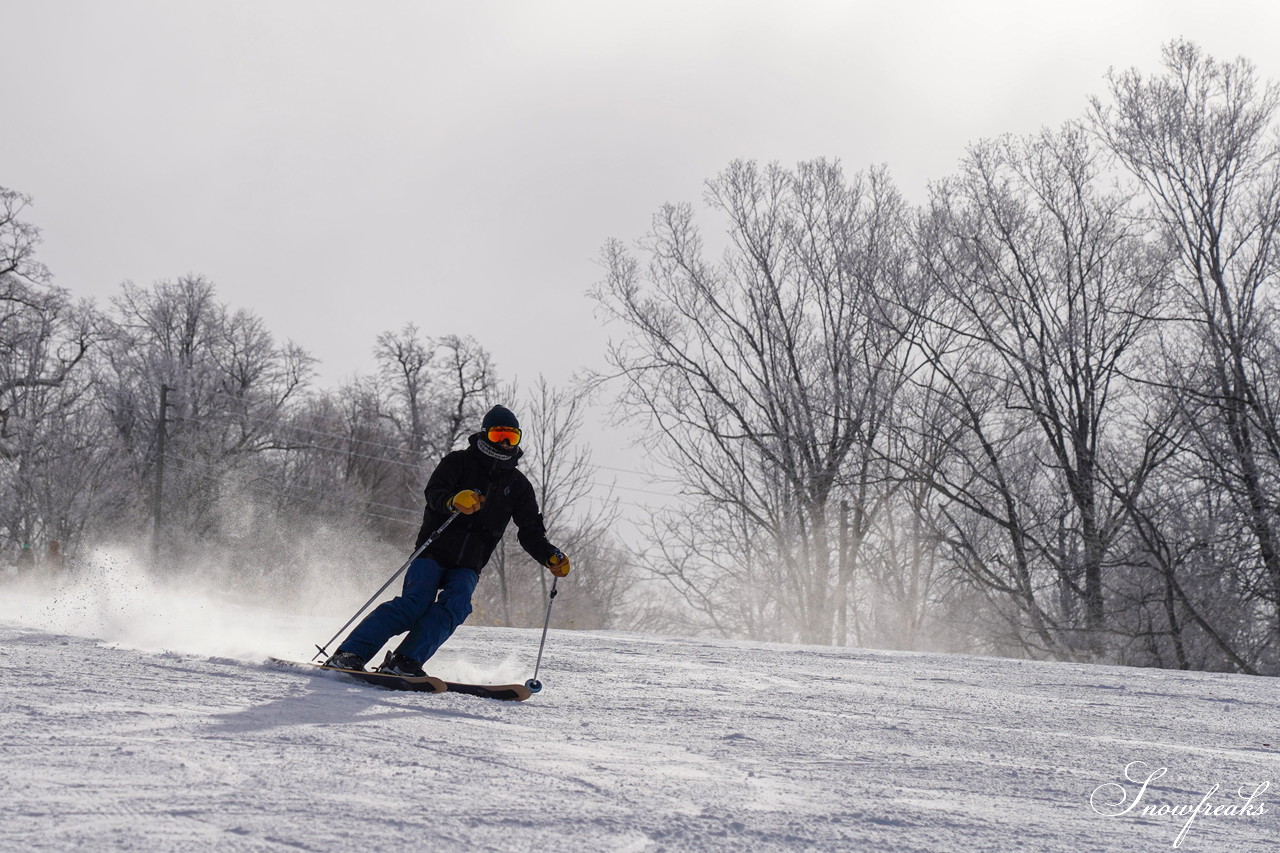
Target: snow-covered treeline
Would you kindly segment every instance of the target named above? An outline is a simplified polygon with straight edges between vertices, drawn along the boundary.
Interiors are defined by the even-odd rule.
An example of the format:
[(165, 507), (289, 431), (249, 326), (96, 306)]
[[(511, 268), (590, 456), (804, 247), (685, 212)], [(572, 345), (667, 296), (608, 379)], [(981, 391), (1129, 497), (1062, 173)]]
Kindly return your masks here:
[[(275, 596), (295, 591), (300, 578), (325, 575), (355, 591), (375, 588), (402, 560), (422, 518), (422, 489), (435, 462), (478, 427), (484, 411), (498, 399), (509, 401), (541, 427), (527, 441), (524, 468), (539, 491), (540, 505), (556, 525), (557, 542), (590, 570), (564, 608), (566, 623), (585, 628), (617, 626), (629, 581), (610, 526), (616, 507), (585, 499), (593, 484), (590, 452), (580, 439), (584, 399), (579, 391), (555, 389), (542, 379), (519, 392), (500, 380), (486, 349), (470, 337), (425, 338), (413, 324), (377, 337), (378, 371), (332, 388), (315, 387), (310, 356), (292, 343), (279, 344), (257, 315), (219, 302), (214, 283), (195, 275), (142, 287), (126, 282), (106, 306), (75, 302), (68, 291), (53, 287), (33, 256), (36, 234), (19, 216), (30, 199), (6, 190), (8, 256), (0, 318), (0, 568), (16, 574), (86, 570), (93, 547), (130, 547), (165, 573), (188, 572), (221, 577), (226, 585)], [(508, 625), (535, 624), (545, 595), (538, 572), (508, 568), (505, 546), (491, 566), (476, 600), (476, 621)]]
[[(571, 520), (567, 545), (582, 568), (566, 617), (579, 627), (645, 627), (770, 640), (954, 650), (1271, 674), (1280, 672), (1280, 428), (1274, 385), (1280, 354), (1276, 322), (1280, 204), (1277, 92), (1244, 61), (1218, 62), (1187, 42), (1171, 43), (1161, 75), (1114, 74), (1085, 117), (1030, 137), (977, 141), (921, 205), (908, 203), (884, 166), (849, 174), (833, 160), (782, 166), (737, 161), (706, 183), (704, 212), (687, 203), (663, 206), (638, 244), (607, 243), (595, 298), (617, 325), (612, 381), (606, 382), (683, 498), (649, 519), (643, 545), (626, 554), (610, 532), (614, 515), (582, 500), (590, 486), (578, 397), (539, 385), (526, 398), (541, 433), (528, 465), (547, 513)], [(151, 541), (175, 562), (219, 563), (229, 584), (271, 586), (274, 575), (336, 563), (370, 565), (370, 579), (393, 566), (418, 518), (423, 471), (472, 426), (500, 383), (481, 341), (463, 337), (424, 338), (411, 326), (378, 338), (379, 372), (330, 390), (311, 387), (308, 354), (277, 342), (254, 315), (218, 303), (212, 284), (197, 275), (144, 288), (127, 283), (107, 307), (76, 304), (39, 265), (22, 195), (6, 190), (1, 225), (0, 528), (10, 559), (55, 563), (95, 540)], [(480, 622), (529, 625), (541, 600), (533, 573), (508, 573), (501, 554), (477, 608)], [(642, 610), (631, 590), (640, 578), (659, 580), (672, 599)]]
[(935, 184), (920, 207), (906, 203), (884, 167), (846, 175), (839, 163), (820, 159), (794, 168), (737, 161), (705, 185), (705, 214), (689, 204), (663, 206), (638, 245), (606, 244), (598, 299), (630, 333), (612, 353), (628, 407), (654, 424), (651, 437), (692, 498), (655, 522), (649, 567), (679, 590), (702, 622), (723, 632), (770, 639), (993, 651), (1173, 667), (1280, 673), (1280, 418), (1275, 382), (1280, 366), (1280, 164), (1275, 85), (1258, 80), (1247, 61), (1220, 63), (1186, 42), (1168, 44), (1163, 74), (1114, 73), (1087, 117), (1028, 137), (981, 140), (966, 151), (957, 173)]

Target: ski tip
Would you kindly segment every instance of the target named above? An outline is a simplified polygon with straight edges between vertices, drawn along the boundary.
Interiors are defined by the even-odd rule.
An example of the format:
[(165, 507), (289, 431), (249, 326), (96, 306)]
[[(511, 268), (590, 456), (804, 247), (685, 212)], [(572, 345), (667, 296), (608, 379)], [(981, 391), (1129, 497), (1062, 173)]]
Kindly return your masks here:
[(448, 691), (501, 700), (512, 701), (524, 701), (531, 697), (532, 693), (529, 688), (522, 684), (492, 685), (482, 685), (451, 682), (445, 682)]

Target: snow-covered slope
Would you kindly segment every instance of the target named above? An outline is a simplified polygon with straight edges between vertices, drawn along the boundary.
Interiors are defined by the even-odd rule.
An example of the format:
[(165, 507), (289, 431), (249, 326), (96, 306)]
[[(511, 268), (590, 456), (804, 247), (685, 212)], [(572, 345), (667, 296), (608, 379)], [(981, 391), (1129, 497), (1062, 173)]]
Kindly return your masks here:
[[(330, 674), (283, 671), (261, 663), (268, 654), (303, 659), (342, 622), (331, 613), (300, 615), (145, 594), (124, 603), (65, 593), (55, 596), (0, 586), (0, 851), (619, 850), (1155, 851), (1173, 849), (1189, 818), (1166, 812), (1207, 802), (1180, 839), (1180, 850), (1275, 851), (1280, 833), (1280, 695), (1274, 680), (1221, 675), (552, 630), (542, 674), (546, 689), (525, 703), (383, 691)], [(442, 651), (431, 671), (454, 679), (522, 680), (530, 675), (538, 637), (536, 631), (464, 628)]]

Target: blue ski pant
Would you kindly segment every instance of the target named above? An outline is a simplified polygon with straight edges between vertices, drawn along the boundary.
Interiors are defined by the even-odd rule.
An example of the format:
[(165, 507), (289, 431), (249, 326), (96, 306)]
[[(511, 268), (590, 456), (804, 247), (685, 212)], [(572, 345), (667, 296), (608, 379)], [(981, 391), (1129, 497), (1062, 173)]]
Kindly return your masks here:
[(391, 637), (408, 632), (395, 651), (420, 663), (430, 658), (472, 611), (471, 600), (480, 575), (477, 571), (465, 568), (447, 569), (431, 558), (421, 557), (412, 562), (407, 571), (400, 595), (379, 605), (363, 620), (340, 646), (340, 651), (351, 652), (369, 661)]

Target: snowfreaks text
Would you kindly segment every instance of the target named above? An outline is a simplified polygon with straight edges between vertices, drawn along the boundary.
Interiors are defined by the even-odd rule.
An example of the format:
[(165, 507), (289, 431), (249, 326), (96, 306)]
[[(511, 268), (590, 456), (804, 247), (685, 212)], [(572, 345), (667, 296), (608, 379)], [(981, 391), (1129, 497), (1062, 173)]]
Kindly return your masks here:
[(1112, 817), (1135, 814), (1147, 817), (1170, 817), (1185, 820), (1173, 844), (1174, 848), (1179, 848), (1197, 817), (1233, 817), (1254, 818), (1268, 813), (1261, 796), (1272, 786), (1269, 780), (1260, 782), (1250, 791), (1247, 784), (1238, 787), (1234, 800), (1226, 794), (1219, 796), (1221, 784), (1216, 782), (1196, 801), (1179, 802), (1157, 799), (1148, 792), (1151, 784), (1168, 773), (1168, 768), (1162, 767), (1148, 771), (1146, 762), (1135, 761), (1125, 765), (1124, 774), (1126, 781), (1141, 785), (1130, 802), (1128, 790), (1121, 783), (1106, 783), (1097, 787), (1090, 796), (1090, 805), (1097, 814)]

